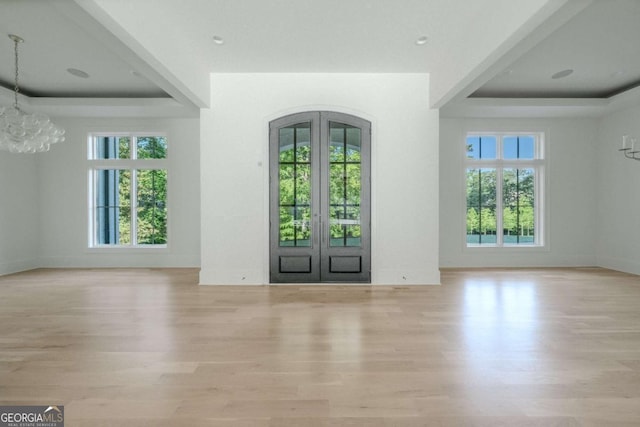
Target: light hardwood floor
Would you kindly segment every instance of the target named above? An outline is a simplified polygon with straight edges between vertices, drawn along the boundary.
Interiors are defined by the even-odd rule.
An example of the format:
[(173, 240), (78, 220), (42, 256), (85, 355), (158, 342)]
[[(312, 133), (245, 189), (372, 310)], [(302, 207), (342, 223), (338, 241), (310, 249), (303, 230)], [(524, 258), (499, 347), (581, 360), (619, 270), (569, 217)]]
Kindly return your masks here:
[(0, 405), (65, 405), (66, 426), (230, 426), (369, 426), (373, 427), (456, 426), (640, 426), (640, 277), (599, 269), (444, 270), (441, 286), (391, 287), (351, 286), (267, 286), (197, 287), (197, 270), (174, 269), (109, 270), (41, 270), (0, 277)]

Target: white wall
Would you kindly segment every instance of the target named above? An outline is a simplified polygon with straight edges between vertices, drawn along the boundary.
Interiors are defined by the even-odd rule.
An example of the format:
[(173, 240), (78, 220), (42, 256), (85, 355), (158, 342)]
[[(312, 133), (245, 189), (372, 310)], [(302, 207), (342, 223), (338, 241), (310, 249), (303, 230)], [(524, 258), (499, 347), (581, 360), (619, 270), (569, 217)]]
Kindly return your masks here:
[(22, 154), (13, 154), (0, 150), (0, 275), (31, 269), (37, 267), (38, 237), (39, 222), (38, 209), (38, 178), (37, 157), (42, 155)]
[[(39, 204), (41, 211), (39, 233), (39, 264), (45, 267), (199, 267), (199, 220), (199, 124), (197, 118), (189, 119), (56, 119), (58, 123), (66, 129), (66, 141), (55, 146), (48, 152), (39, 155)], [(87, 137), (89, 132), (104, 132), (129, 131), (163, 132), (167, 133), (169, 168), (168, 195), (169, 203), (168, 222), (169, 244), (167, 250), (144, 250), (132, 249), (124, 251), (88, 249), (87, 179), (88, 175), (87, 150)]]
[(640, 275), (640, 161), (625, 159), (622, 153), (617, 151), (621, 146), (622, 135), (627, 134), (640, 139), (640, 106), (611, 114), (603, 119), (600, 127), (597, 150), (599, 166), (598, 175), (598, 222), (597, 259), (599, 265), (604, 267)]
[[(442, 118), (440, 124), (440, 154), (441, 158), (440, 193), (440, 266), (446, 267), (592, 266), (596, 264), (595, 249), (597, 224), (596, 211), (597, 165), (595, 148), (598, 129), (598, 119), (464, 119)], [(465, 134), (469, 131), (545, 131), (546, 174), (546, 248), (465, 248), (465, 186), (463, 166)]]
[(202, 238), (200, 283), (205, 284), (268, 284), (269, 265), (268, 206), (268, 121), (291, 113), (312, 110), (332, 110), (356, 115), (372, 121), (372, 282), (376, 284), (420, 283), (431, 284), (439, 283), (438, 258), (438, 111), (429, 109), (428, 74), (213, 74), (212, 79), (212, 109), (201, 111), (201, 178)]

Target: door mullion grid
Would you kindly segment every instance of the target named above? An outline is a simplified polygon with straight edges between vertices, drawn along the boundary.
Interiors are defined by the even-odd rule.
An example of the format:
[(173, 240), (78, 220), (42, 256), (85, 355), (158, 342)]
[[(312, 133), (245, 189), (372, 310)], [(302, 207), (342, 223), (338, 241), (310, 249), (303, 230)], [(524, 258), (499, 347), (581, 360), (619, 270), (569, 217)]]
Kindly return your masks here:
[(321, 253), (325, 240), (325, 227), (324, 223), (325, 219), (325, 201), (322, 196), (324, 189), (324, 183), (321, 179), (322, 174), (314, 173), (314, 171), (321, 171), (321, 164), (320, 160), (325, 154), (325, 149), (320, 142), (322, 137), (321, 128), (321, 123), (319, 114), (314, 114), (311, 124), (311, 155), (310, 160), (312, 191), (310, 212), (315, 224), (316, 229), (315, 232), (314, 245)]
[[(277, 120), (281, 123), (272, 126), (270, 135), (271, 141), (270, 179), (271, 197), (278, 197), (271, 202), (271, 258), (272, 280), (276, 282), (294, 280), (308, 281), (325, 280), (351, 281), (350, 277), (360, 281), (369, 280), (370, 262), (367, 257), (364, 262), (359, 248), (350, 253), (345, 253), (344, 248), (331, 248), (331, 212), (335, 207), (337, 216), (343, 216), (346, 220), (350, 206), (358, 206), (349, 203), (348, 196), (347, 174), (349, 170), (349, 164), (362, 164), (362, 162), (347, 162), (347, 126), (343, 130), (344, 140), (342, 144), (344, 155), (342, 162), (334, 162), (336, 171), (342, 170), (343, 179), (341, 192), (344, 199), (338, 204), (331, 206), (330, 186), (331, 162), (330, 124), (335, 119), (339, 123), (343, 123), (339, 118), (333, 119), (332, 113), (317, 112), (313, 114), (305, 113)], [(309, 162), (310, 170), (320, 173), (310, 172), (311, 186), (311, 199), (309, 204), (312, 226), (311, 247), (297, 247), (297, 229), (294, 233), (294, 247), (280, 247), (279, 224), (280, 213), (279, 182), (279, 168), (281, 164), (279, 157), (278, 129), (308, 120), (310, 124), (310, 138), (311, 150)], [(295, 272), (289, 276), (278, 268), (281, 257), (291, 258), (312, 255), (312, 269), (309, 276)], [(351, 271), (340, 271), (341, 264), (338, 264), (338, 271), (332, 271), (328, 261), (336, 256), (338, 261), (350, 263), (357, 256), (363, 264), (361, 268), (367, 275), (349, 276)], [(294, 218), (296, 212), (299, 187), (297, 180), (300, 173), (297, 155), (299, 135), (294, 131), (294, 159), (292, 159), (294, 186)], [(342, 229), (342, 240), (345, 247), (347, 242), (347, 224), (340, 224)], [(365, 179), (371, 180), (368, 174)], [(278, 217), (278, 223), (273, 221)], [(316, 278), (315, 274), (321, 275)]]

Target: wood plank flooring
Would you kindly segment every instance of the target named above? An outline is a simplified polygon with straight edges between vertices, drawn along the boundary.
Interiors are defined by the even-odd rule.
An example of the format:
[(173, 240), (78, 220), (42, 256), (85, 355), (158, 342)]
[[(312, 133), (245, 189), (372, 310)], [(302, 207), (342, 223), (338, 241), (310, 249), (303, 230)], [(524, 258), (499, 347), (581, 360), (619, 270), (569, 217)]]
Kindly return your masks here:
[(640, 277), (596, 269), (444, 270), (441, 286), (260, 286), (198, 287), (196, 269), (41, 270), (0, 277), (0, 405), (65, 405), (66, 426), (223, 426), (228, 427), (323, 426), (413, 427), (418, 426), (614, 426), (640, 426)]

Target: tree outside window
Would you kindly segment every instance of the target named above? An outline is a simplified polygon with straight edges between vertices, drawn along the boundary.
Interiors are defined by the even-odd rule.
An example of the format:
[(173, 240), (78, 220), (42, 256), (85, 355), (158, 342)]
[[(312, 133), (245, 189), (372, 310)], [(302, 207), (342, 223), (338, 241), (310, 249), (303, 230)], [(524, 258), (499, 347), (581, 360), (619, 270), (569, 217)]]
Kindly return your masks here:
[(541, 234), (542, 224), (540, 205), (542, 187), (541, 178), (543, 165), (542, 152), (542, 134), (526, 134), (479, 133), (468, 134), (465, 141), (466, 155), (466, 237), (467, 246), (538, 246), (542, 244)]
[(92, 194), (90, 212), (92, 228), (90, 243), (92, 247), (115, 246), (129, 247), (167, 245), (167, 171), (166, 167), (167, 143), (165, 136), (127, 135), (92, 135), (90, 139), (90, 172)]

